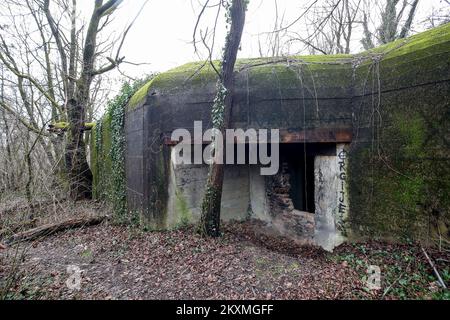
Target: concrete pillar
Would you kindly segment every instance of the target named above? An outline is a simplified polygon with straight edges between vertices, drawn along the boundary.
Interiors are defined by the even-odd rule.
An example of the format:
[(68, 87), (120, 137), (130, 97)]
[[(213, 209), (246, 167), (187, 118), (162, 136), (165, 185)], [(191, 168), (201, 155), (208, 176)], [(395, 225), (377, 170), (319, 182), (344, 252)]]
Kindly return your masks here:
[(315, 221), (316, 225), (315, 234), (315, 243), (330, 252), (345, 241), (345, 222), (349, 208), (347, 186), (346, 176), (347, 164), (347, 153), (345, 149), (345, 145), (341, 144), (336, 147), (336, 156), (317, 156), (315, 159), (315, 198), (316, 212)]
[(267, 200), (267, 195), (266, 188), (265, 177), (260, 174), (260, 166), (250, 166), (250, 201), (252, 213), (252, 217), (259, 220), (267, 222), (271, 222), (272, 218), (270, 215)]
[(315, 243), (328, 251), (332, 251), (335, 247), (336, 228), (335, 224), (334, 213), (336, 208), (337, 198), (337, 182), (336, 157), (332, 156), (317, 156), (315, 159), (315, 237)]

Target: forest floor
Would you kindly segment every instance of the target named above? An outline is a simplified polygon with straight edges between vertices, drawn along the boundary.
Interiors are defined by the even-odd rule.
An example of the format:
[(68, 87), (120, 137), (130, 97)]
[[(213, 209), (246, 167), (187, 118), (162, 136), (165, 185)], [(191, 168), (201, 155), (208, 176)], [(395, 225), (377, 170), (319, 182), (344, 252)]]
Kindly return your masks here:
[[(164, 232), (147, 232), (139, 229), (115, 225), (107, 222), (97, 226), (67, 231), (32, 242), (10, 247), (0, 251), (0, 298), (7, 299), (444, 299), (450, 297), (449, 292), (440, 290), (432, 271), (421, 250), (416, 244), (398, 245), (376, 242), (340, 246), (334, 253), (328, 253), (318, 248), (298, 246), (288, 239), (260, 234), (256, 224), (250, 222), (226, 224), (223, 228), (224, 236), (218, 239), (203, 239), (196, 234), (193, 228)], [(434, 258), (445, 281), (450, 282), (450, 254), (429, 249), (429, 254)], [(381, 269), (381, 290), (371, 290), (367, 288), (367, 268), (374, 265)], [(81, 272), (80, 287), (69, 289), (67, 283), (75, 279), (77, 267)]]

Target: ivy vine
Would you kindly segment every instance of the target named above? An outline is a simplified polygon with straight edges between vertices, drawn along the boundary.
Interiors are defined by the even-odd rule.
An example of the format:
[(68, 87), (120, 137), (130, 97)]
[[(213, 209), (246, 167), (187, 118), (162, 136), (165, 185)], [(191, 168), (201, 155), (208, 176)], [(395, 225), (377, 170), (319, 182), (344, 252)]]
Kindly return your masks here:
[(211, 113), (212, 119), (212, 121), (214, 128), (221, 130), (223, 128), (224, 124), (225, 98), (226, 100), (227, 94), (228, 92), (223, 83), (220, 79), (217, 83), (216, 85), (217, 91)]
[[(154, 76), (150, 76), (136, 81), (134, 83), (124, 82), (118, 95), (107, 103), (107, 109), (103, 117), (96, 126), (95, 137), (95, 151), (97, 154), (94, 172), (97, 172), (96, 183), (94, 187), (96, 197), (106, 200), (111, 203), (115, 218), (119, 222), (128, 222), (126, 195), (125, 153), (126, 142), (124, 129), (126, 106), (133, 95), (147, 82)], [(106, 146), (105, 139), (111, 139), (109, 150), (105, 150)], [(110, 167), (104, 164), (107, 162), (111, 163)], [(104, 121), (106, 119), (111, 121)]]

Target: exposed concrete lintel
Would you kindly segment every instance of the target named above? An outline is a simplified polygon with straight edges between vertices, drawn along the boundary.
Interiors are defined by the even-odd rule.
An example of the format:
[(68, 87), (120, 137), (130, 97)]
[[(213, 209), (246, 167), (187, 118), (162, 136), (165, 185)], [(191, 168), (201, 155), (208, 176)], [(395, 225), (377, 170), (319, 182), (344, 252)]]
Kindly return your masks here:
[[(353, 133), (352, 128), (327, 128), (325, 129), (310, 129), (306, 130), (284, 129), (280, 130), (280, 143), (352, 143)], [(172, 146), (177, 145), (180, 141), (171, 140), (170, 136), (166, 136), (164, 139), (164, 144)], [(209, 144), (213, 141), (207, 141), (192, 139), (191, 141), (187, 141), (188, 144)], [(235, 144), (248, 143), (247, 139), (242, 141), (235, 136)], [(259, 142), (265, 142), (260, 140)]]

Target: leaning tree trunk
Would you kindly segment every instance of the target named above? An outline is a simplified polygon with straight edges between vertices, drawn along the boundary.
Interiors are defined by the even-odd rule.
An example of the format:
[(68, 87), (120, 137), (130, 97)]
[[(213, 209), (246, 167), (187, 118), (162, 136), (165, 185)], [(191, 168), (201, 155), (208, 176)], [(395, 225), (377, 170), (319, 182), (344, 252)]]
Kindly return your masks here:
[[(245, 16), (247, 0), (233, 0), (230, 10), (231, 25), (230, 30), (227, 36), (222, 64), (221, 73), (218, 81), (216, 97), (212, 115), (214, 128), (220, 130), (224, 136), (225, 130), (229, 127), (232, 110), (232, 97), (234, 89), (234, 68), (245, 22)], [(224, 170), (223, 164), (213, 163), (210, 168), (205, 194), (202, 206), (202, 212), (200, 224), (200, 231), (202, 235), (207, 236), (216, 237), (220, 236), (220, 216)], [(223, 150), (215, 150), (216, 153), (215, 158), (219, 158), (223, 159)]]
[(419, 1), (420, 0), (415, 0), (411, 6), (411, 8), (407, 19), (403, 26), (399, 36), (400, 39), (406, 38), (411, 30), (412, 25), (417, 9)]

